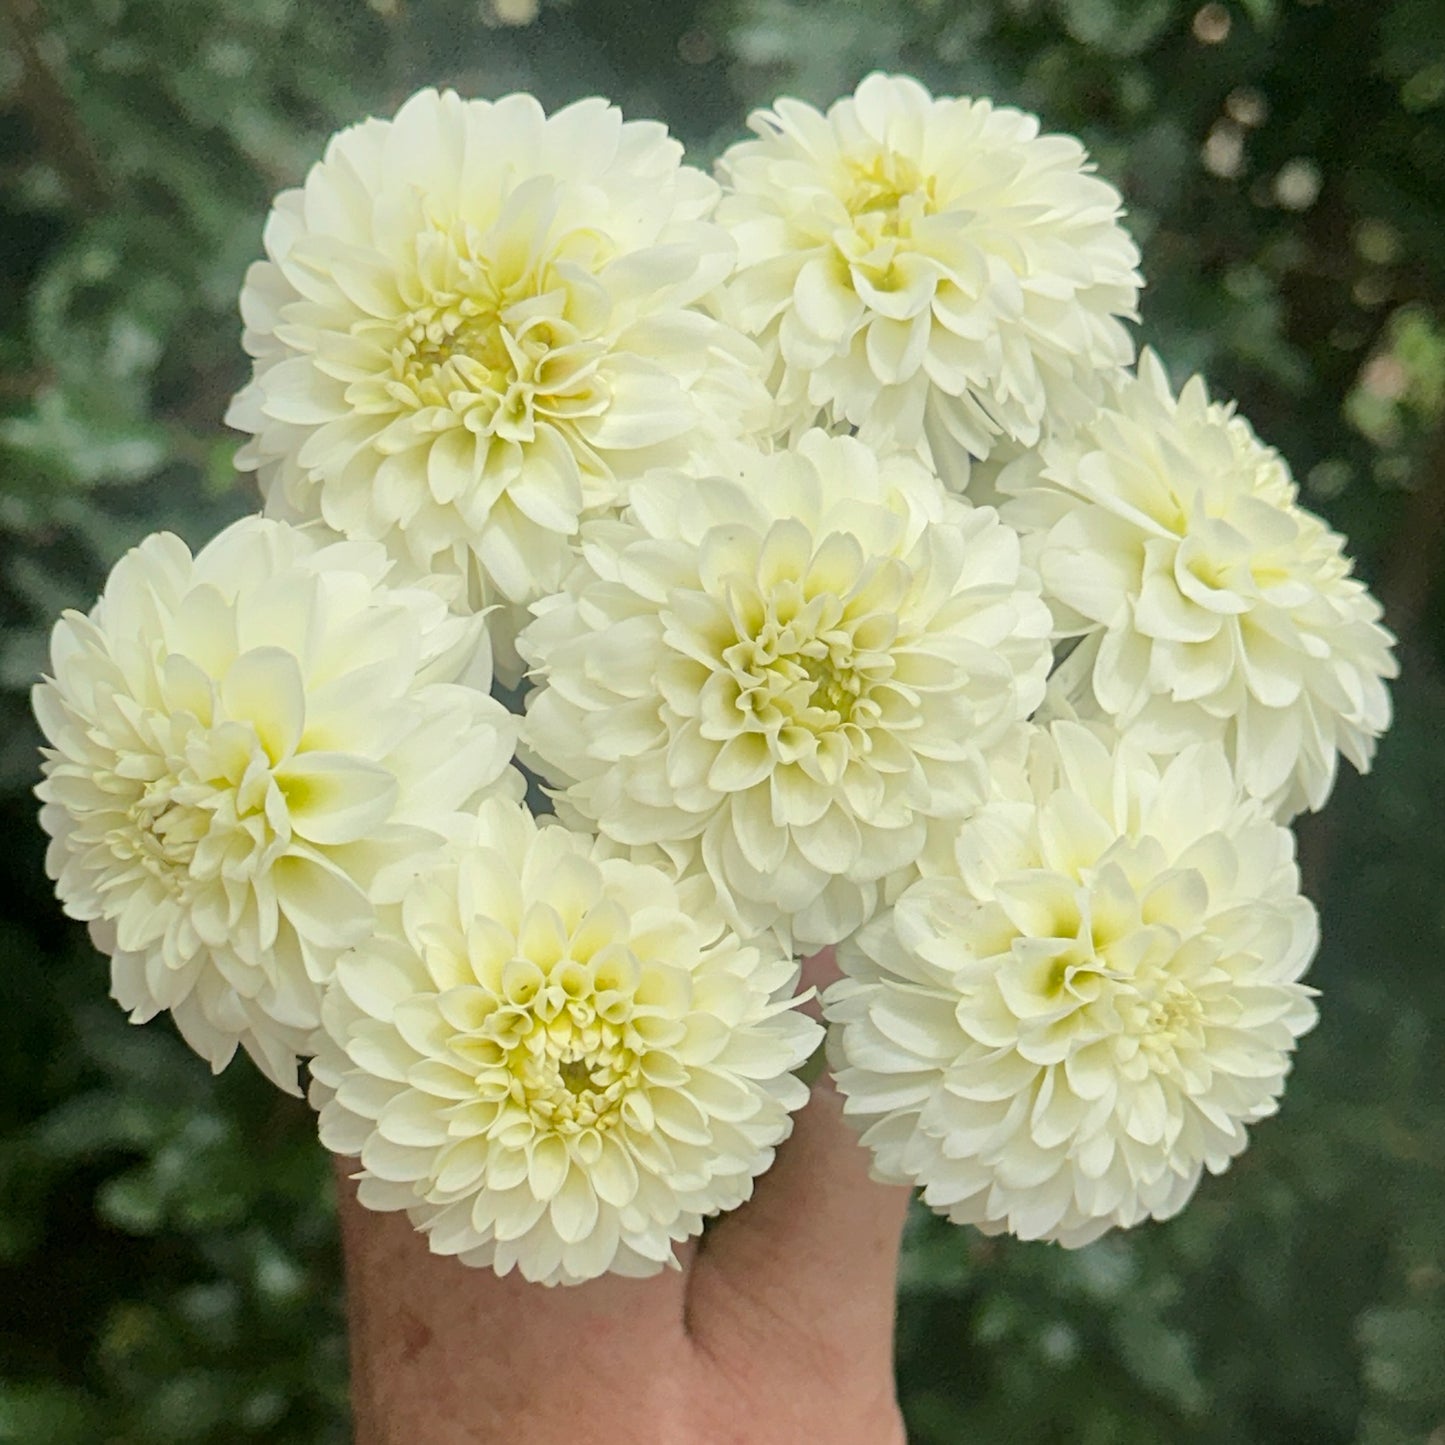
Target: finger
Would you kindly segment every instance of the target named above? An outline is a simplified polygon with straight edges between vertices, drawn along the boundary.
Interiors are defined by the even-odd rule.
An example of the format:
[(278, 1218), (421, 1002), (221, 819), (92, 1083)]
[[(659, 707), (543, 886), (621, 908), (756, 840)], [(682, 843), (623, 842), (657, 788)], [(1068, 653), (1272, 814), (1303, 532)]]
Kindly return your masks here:
[[(910, 1191), (869, 1179), (869, 1156), (844, 1118), (841, 1099), (826, 1074), (814, 1087), (773, 1167), (759, 1180), (752, 1200), (715, 1224), (699, 1251), (688, 1280), (687, 1320), (693, 1335), (706, 1337), (708, 1330), (748, 1328), (748, 1321), (770, 1321), (797, 1339), (811, 1339), (821, 1356), (839, 1359), (847, 1370), (862, 1360), (880, 1361), (890, 1369), (898, 1254)], [(830, 951), (805, 965), (804, 982), (822, 987), (837, 975)]]
[(533, 1396), (553, 1389), (559, 1369), (576, 1369), (597, 1380), (627, 1380), (638, 1356), (660, 1360), (682, 1348), (685, 1270), (669, 1270), (645, 1281), (608, 1276), (577, 1286), (544, 1288), (513, 1274), (499, 1279), (490, 1269), (467, 1267), (454, 1258), (433, 1255), (404, 1215), (367, 1211), (356, 1200), (351, 1161), (337, 1161), (338, 1204), (346, 1268), (357, 1445), (410, 1439), (405, 1422), (426, 1419), (440, 1441), (489, 1439), (486, 1422), (548, 1407)]

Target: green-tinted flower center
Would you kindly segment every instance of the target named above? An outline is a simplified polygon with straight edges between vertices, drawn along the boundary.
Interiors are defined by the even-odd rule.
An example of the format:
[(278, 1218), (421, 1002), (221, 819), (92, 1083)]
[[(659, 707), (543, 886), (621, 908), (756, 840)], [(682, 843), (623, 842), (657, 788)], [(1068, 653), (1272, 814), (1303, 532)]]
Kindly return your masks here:
[(925, 174), (917, 164), (906, 155), (881, 148), (870, 157), (851, 156), (845, 161), (852, 185), (846, 203), (849, 213), (856, 216), (872, 213), (889, 213), (895, 222), (906, 202), (922, 214), (932, 214), (937, 208), (935, 194), (935, 178)]
[(607, 1131), (622, 1120), (627, 1099), (643, 1088), (644, 1060), (653, 1057), (645, 1035), (660, 1037), (668, 1033), (657, 1018), (637, 1015), (634, 991), (623, 975), (635, 976), (635, 966), (622, 965), (613, 949), (612, 960), (590, 966), (575, 958), (561, 957), (545, 971), (526, 956), (514, 958), (503, 972), (500, 990), (463, 989), (440, 999), (442, 1013), (456, 1031), (448, 1042), (455, 1065), (473, 1076), (478, 1098), (501, 1109), (495, 1125), (504, 1129), (524, 1115), (536, 1131), (573, 1136), (585, 1130)]
[[(1025, 987), (1049, 1007), (1027, 1026), (1051, 1035), (1063, 1029), (1081, 1044), (1113, 1039), (1131, 1058), (1137, 1056), (1152, 1072), (1169, 1073), (1177, 1069), (1179, 1052), (1203, 1046), (1205, 1007), (1187, 979), (1175, 971), (1177, 939), (1160, 930), (1157, 947), (1142, 965), (1132, 961), (1133, 930), (1091, 926), (1084, 912), (1061, 895), (1055, 908), (1055, 942), (1062, 947), (1045, 966), (1036, 971), (1026, 965), (1023, 976), (1033, 980)], [(1015, 934), (1014, 945), (1026, 949), (1030, 936)]]
[[(105, 841), (115, 857), (138, 863), (174, 891), (194, 877), (239, 876), (267, 859), (288, 840), (284, 807), (268, 809), (268, 799), (278, 786), (272, 762), (251, 724), (230, 722), (217, 733), (188, 736), (183, 755), (129, 760), (134, 767), (146, 766), (152, 778), (138, 789), (118, 825), (110, 829)], [(197, 868), (198, 849), (210, 839), (203, 867)]]
[(452, 391), (504, 390), (513, 368), (497, 312), (469, 296), (450, 302), (434, 302), (404, 316), (398, 326), (398, 337), (391, 354), (392, 377), (424, 404), (443, 405)]
[(578, 1021), (592, 1012), (584, 1006), (579, 1010), (568, 1009), (550, 1024), (535, 1018), (533, 1026), (509, 1051), (507, 1066), (514, 1080), (513, 1097), (527, 1109), (534, 1123), (542, 1129), (568, 1135), (591, 1127), (605, 1132), (619, 1121), (624, 1095), (640, 1082), (640, 1057), (624, 1044), (622, 1029), (592, 1017), (585, 1023)]
[(1202, 1044), (1203, 1008), (1197, 995), (1180, 979), (1161, 978), (1155, 981), (1156, 986), (1150, 995), (1142, 996), (1139, 1023), (1140, 1043), (1156, 1072), (1172, 1069), (1178, 1050), (1184, 1046)]
[(893, 673), (892, 659), (886, 654), (866, 654), (859, 649), (839, 598), (813, 598), (807, 612), (783, 620), (792, 609), (769, 604), (766, 617), (754, 636), (741, 638), (723, 651), (723, 658), (739, 684), (739, 705), (766, 731), (798, 727), (820, 735), (854, 724), (866, 728), (878, 721), (878, 706), (870, 694)]
[[(361, 342), (382, 347), (388, 361), (380, 374), (358, 378), (348, 389), (347, 399), (360, 412), (382, 416), (389, 412), (423, 413), (420, 423), (426, 431), (445, 430), (462, 420), (472, 431), (521, 442), (532, 440), (537, 419), (562, 420), (604, 411), (610, 396), (597, 370), (608, 349), (595, 326), (597, 297), (579, 271), (597, 263), (597, 239), (584, 232), (572, 233), (547, 256), (532, 255), (527, 247), (507, 247), (495, 257), (486, 252), (487, 240), (461, 228), (425, 233), (418, 238), (414, 273), (404, 277), (401, 290), (409, 309), (392, 320), (365, 315), (351, 325), (349, 334)], [(571, 272), (557, 270), (559, 259), (575, 262)], [(384, 453), (397, 448), (388, 440), (379, 445)]]
[(805, 654), (793, 660), (792, 666), (811, 683), (810, 707), (835, 715), (840, 722), (851, 719), (854, 704), (863, 687), (863, 680), (845, 665), (837, 666), (830, 654), (811, 655)]

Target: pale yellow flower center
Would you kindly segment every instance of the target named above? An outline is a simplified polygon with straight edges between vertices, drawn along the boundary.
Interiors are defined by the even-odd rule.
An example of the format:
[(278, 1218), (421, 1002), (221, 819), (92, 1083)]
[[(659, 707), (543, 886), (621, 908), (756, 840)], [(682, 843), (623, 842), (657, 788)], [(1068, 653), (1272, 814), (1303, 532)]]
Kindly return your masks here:
[(205, 810), (176, 802), (173, 795), (174, 784), (168, 781), (162, 785), (149, 787), (130, 809), (130, 817), (134, 827), (134, 854), (158, 875), (165, 876), (173, 870), (186, 870), (193, 859), (197, 845), (208, 829), (209, 816)]
[(746, 640), (729, 649), (726, 660), (737, 670), (749, 711), (767, 725), (804, 727), (815, 733), (830, 731), (850, 721), (866, 682), (849, 667), (846, 655), (836, 656), (816, 638), (798, 645), (796, 650), (777, 649), (776, 639)]
[(469, 297), (455, 304), (437, 300), (402, 317), (391, 356), (392, 377), (399, 385), (393, 393), (398, 399), (413, 400), (432, 405), (443, 405), (452, 391), (504, 387), (512, 369), (496, 312), (480, 312)]
[(1035, 979), (1040, 1000), (1053, 1005), (1043, 1025), (1048, 1032), (1061, 1027), (1083, 1038), (1111, 1039), (1121, 1044), (1154, 1073), (1171, 1073), (1177, 1066), (1179, 1051), (1202, 1047), (1205, 1008), (1186, 978), (1174, 973), (1174, 958), (1155, 954), (1139, 967), (1121, 966), (1114, 946), (1129, 937), (1132, 929), (1111, 927), (1097, 919), (1093, 928), (1083, 923), (1078, 911), (1061, 900), (1056, 909), (1057, 938), (1068, 938), (1068, 944)]
[(897, 234), (900, 213), (931, 214), (938, 209), (935, 193), (936, 178), (927, 174), (908, 156), (884, 149), (880, 149), (870, 157), (850, 156), (844, 161), (852, 187), (845, 201), (851, 215), (860, 216), (871, 213), (882, 213), (893, 234)]
[(866, 653), (857, 647), (852, 630), (857, 620), (844, 618), (842, 602), (836, 598), (814, 598), (805, 615), (793, 615), (792, 599), (773, 598), (768, 607), (768, 615), (753, 637), (743, 637), (722, 653), (738, 684), (741, 706), (769, 731), (797, 726), (820, 735), (854, 724), (865, 728), (878, 722), (879, 708), (869, 694), (894, 673), (893, 659), (886, 653)]
[(1155, 1073), (1169, 1073), (1175, 1070), (1179, 1048), (1202, 1045), (1203, 1009), (1199, 999), (1185, 982), (1156, 967), (1143, 976), (1132, 977), (1111, 968), (1105, 959), (1095, 957), (1078, 964), (1058, 963), (1051, 978), (1053, 996), (1059, 1000), (1067, 990), (1076, 1003), (1075, 1025), (1082, 1033), (1131, 1040), (1138, 1046), (1140, 1059)]
[(623, 1041), (622, 1033), (616, 1026), (600, 1021), (578, 1022), (592, 1011), (586, 1006), (570, 1007), (549, 1024), (535, 1017), (531, 1030), (510, 1049), (507, 1064), (515, 1082), (514, 1096), (528, 1111), (537, 1127), (565, 1135), (591, 1127), (605, 1132), (619, 1121), (623, 1098), (640, 1080), (640, 1059)]
[(1166, 1071), (1173, 1065), (1177, 1048), (1181, 1045), (1199, 1045), (1202, 1041), (1203, 1007), (1194, 992), (1181, 980), (1165, 978), (1157, 981), (1151, 997), (1140, 998), (1138, 1005), (1143, 1015), (1136, 1030), (1152, 1066), (1158, 1071)]
[(838, 278), (847, 286), (849, 272), (864, 278), (879, 291), (895, 291), (906, 285), (906, 277), (895, 268), (896, 260), (915, 249), (914, 226), (939, 209), (935, 195), (935, 178), (924, 174), (911, 158), (882, 148), (870, 157), (849, 157), (845, 160), (848, 188), (844, 200), (851, 219), (851, 228), (836, 233), (837, 261), (845, 273)]
[(830, 653), (820, 652), (815, 655), (807, 652), (791, 660), (791, 667), (808, 680), (812, 688), (808, 708), (832, 714), (841, 722), (850, 720), (855, 702), (863, 689), (863, 679), (844, 662), (837, 664)]
[(605, 1132), (623, 1122), (628, 1097), (644, 1087), (644, 1067), (659, 1068), (637, 1025), (658, 1027), (657, 1019), (634, 1019), (634, 996), (624, 977), (606, 964), (599, 969), (565, 957), (546, 972), (524, 957), (507, 964), (499, 995), (487, 990), (466, 990), (469, 1002), (442, 1010), (456, 1023), (468, 1025), (452, 1036), (448, 1049), (459, 1065), (473, 1075), (479, 1099), (507, 1110), (520, 1110), (538, 1131), (569, 1136), (590, 1130)]
[(151, 773), (151, 780), (136, 788), (133, 798), (107, 834), (106, 843), (115, 858), (139, 864), (174, 892), (195, 876), (198, 847), (209, 837), (225, 836), (225, 847), (212, 847), (204, 873), (207, 878), (228, 870), (231, 877), (249, 863), (253, 865), (289, 840), (284, 809), (267, 808), (268, 797), (277, 787), (271, 759), (250, 725), (227, 723), (219, 736), (191, 738), (184, 757), (129, 758), (131, 768)]
[(494, 257), (486, 253), (481, 239), (462, 228), (424, 233), (417, 241), (416, 270), (401, 286), (410, 308), (392, 321), (366, 316), (351, 325), (351, 335), (382, 347), (388, 359), (385, 372), (352, 384), (347, 399), (362, 412), (433, 412), (432, 427), (464, 423), (474, 431), (523, 442), (532, 440), (539, 422), (558, 422), (603, 411), (610, 397), (597, 368), (609, 348), (586, 321), (587, 301), (578, 301), (576, 273), (570, 279), (556, 268), (560, 259), (584, 268), (595, 262), (596, 239), (586, 234), (571, 236), (545, 259), (529, 256), (524, 246)]

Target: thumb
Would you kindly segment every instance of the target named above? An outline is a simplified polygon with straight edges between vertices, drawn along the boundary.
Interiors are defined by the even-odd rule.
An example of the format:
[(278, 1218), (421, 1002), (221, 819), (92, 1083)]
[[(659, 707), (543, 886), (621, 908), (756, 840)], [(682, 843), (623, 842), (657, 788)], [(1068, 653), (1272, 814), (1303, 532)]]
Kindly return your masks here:
[[(841, 1099), (825, 1072), (796, 1118), (793, 1134), (780, 1149), (774, 1166), (759, 1180), (753, 1199), (717, 1222), (704, 1237), (689, 1278), (687, 1309), (689, 1328), (706, 1348), (708, 1332), (732, 1328), (740, 1316), (788, 1330), (792, 1350), (809, 1339), (826, 1355), (837, 1354), (847, 1375), (855, 1375), (863, 1361), (879, 1361), (887, 1371), (891, 1390), (891, 1356), (899, 1246), (910, 1193), (907, 1188), (881, 1185), (869, 1178), (869, 1155), (844, 1119)], [(839, 976), (832, 948), (804, 962), (804, 983), (822, 988)]]

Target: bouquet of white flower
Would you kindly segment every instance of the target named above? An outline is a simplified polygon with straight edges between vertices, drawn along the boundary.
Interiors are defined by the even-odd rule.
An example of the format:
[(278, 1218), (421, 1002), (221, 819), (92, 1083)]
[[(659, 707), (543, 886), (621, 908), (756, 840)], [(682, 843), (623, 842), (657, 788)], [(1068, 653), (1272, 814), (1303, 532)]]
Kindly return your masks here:
[(140, 1022), (163, 1012), (216, 1071), (241, 1048), (290, 1092), (306, 1059), (322, 1143), (358, 1163), (362, 1204), (407, 1213), (438, 1253), (549, 1284), (657, 1272), (708, 1217), (744, 1202), (809, 1094), (797, 1073), (824, 1037), (802, 1005), (800, 959), (833, 947), (843, 975), (822, 997), (829, 1065), (880, 1179), (922, 1186), (925, 1202), (960, 1223), (1073, 1245), (1179, 1208), (1277, 1106), (1297, 1038), (1312, 1025), (1316, 914), (1300, 893), (1289, 819), (1326, 803), (1341, 753), (1363, 771), (1388, 720), (1393, 641), (1335, 534), (1301, 506), (1285, 463), (1195, 377), (1176, 395), (1152, 352), (1132, 367), (1138, 253), (1079, 143), (990, 102), (933, 98), (911, 79), (873, 75), (825, 113), (781, 99), (706, 177), (663, 130), (589, 99), (549, 117), (526, 95), (485, 103), (430, 90), (337, 136), (300, 188), (279, 195), (240, 299), (253, 375), (228, 412), (266, 505), (196, 553), (162, 533), (119, 561), (91, 615), (62, 617), (33, 704), (48, 741), (39, 793), (58, 897), (111, 959), (113, 996)]

